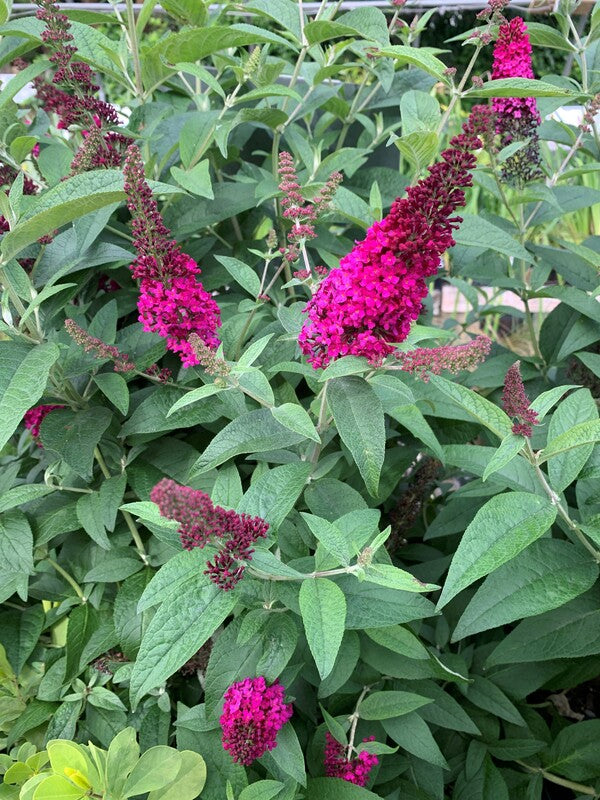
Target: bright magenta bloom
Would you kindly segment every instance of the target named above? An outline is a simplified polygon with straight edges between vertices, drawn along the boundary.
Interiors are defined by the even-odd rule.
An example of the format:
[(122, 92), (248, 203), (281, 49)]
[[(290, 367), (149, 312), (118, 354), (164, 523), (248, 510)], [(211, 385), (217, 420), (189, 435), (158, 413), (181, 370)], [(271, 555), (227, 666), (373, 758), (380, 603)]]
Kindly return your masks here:
[(462, 220), (452, 215), (465, 201), (464, 188), (472, 184), (470, 172), (475, 167), (475, 158), (471, 151), (481, 146), (481, 140), (474, 134), (472, 122), (464, 126), (465, 132), (453, 138), (448, 149), (441, 153), (442, 160), (429, 168), (429, 175), (407, 190), (406, 196), (395, 201), (386, 217), (370, 227), (364, 240), (356, 244), (353, 250), (341, 259), (339, 268), (330, 272), (306, 307), (307, 317), (299, 338), (301, 350), (315, 369), (325, 367), (332, 361), (344, 355), (365, 356), (373, 366), (379, 364), (394, 351), (394, 345), (407, 337), (413, 321), (419, 316), (427, 289), (425, 279), (437, 272), (442, 254), (454, 244), (452, 232)]
[(276, 735), (292, 716), (292, 705), (284, 703), (285, 689), (278, 681), (268, 687), (263, 676), (254, 678), (247, 678), (230, 686), (225, 693), (223, 711), (220, 721), (222, 729), (222, 741), (224, 749), (228, 751), (235, 762), (247, 766), (266, 752), (276, 748)]
[[(541, 161), (537, 129), (541, 121), (535, 98), (493, 98), (493, 109), (496, 116), (496, 129), (501, 138), (503, 148), (515, 141), (529, 141), (526, 145), (505, 161), (503, 167), (503, 175), (506, 180), (520, 184), (541, 176), (540, 165)], [(527, 26), (522, 18), (517, 17), (500, 26), (498, 38), (495, 45), (492, 78), (497, 79), (516, 77), (534, 79), (531, 56), (532, 48), (527, 32)]]
[(211, 581), (224, 590), (231, 590), (243, 576), (246, 562), (251, 560), (253, 551), (252, 546), (258, 538), (266, 537), (269, 526), (262, 518), (241, 514), (214, 505), (207, 493), (184, 486), (180, 486), (173, 481), (165, 478), (154, 487), (150, 496), (151, 500), (156, 503), (162, 516), (180, 523), (178, 530), (183, 548), (189, 550), (198, 547), (202, 548), (209, 543), (220, 548), (212, 563), (208, 561), (205, 573), (209, 575)]
[(50, 412), (56, 409), (66, 408), (64, 405), (39, 405), (32, 408), (26, 412), (23, 419), (25, 426), (30, 432), (32, 436), (36, 441), (39, 447), (42, 447), (39, 437), (41, 423)]
[[(364, 750), (359, 751), (356, 757), (347, 760), (346, 753), (346, 748), (327, 732), (326, 736), (325, 757), (325, 773), (327, 777), (336, 777), (359, 786), (364, 787), (368, 779), (370, 772), (379, 762), (377, 756)], [(374, 740), (374, 737), (369, 737), (365, 742)]]
[(218, 305), (197, 279), (201, 269), (191, 257), (183, 253), (164, 224), (151, 190), (145, 179), (143, 163), (138, 148), (133, 144), (128, 148), (124, 168), (128, 208), (132, 215), (132, 228), (137, 255), (131, 267), (134, 278), (141, 279), (138, 304), (139, 318), (145, 331), (155, 332), (167, 339), (167, 347), (180, 355), (183, 365), (187, 367), (198, 364), (198, 360), (188, 340), (191, 334), (197, 334), (204, 343), (213, 349), (218, 347), (217, 329), (220, 325), (220, 311)]

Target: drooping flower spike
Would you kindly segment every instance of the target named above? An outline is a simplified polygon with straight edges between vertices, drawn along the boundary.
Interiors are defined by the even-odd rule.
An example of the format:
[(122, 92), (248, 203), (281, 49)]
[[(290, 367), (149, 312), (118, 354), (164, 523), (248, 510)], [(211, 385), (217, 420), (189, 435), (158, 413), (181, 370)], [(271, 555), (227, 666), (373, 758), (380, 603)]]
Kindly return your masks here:
[(274, 749), (278, 732), (290, 719), (293, 712), (292, 705), (284, 703), (285, 688), (276, 680), (271, 686), (267, 686), (264, 676), (252, 677), (232, 684), (225, 693), (223, 711), (220, 721), (223, 747), (229, 752), (235, 762), (247, 766), (265, 753)]
[(299, 337), (300, 348), (314, 368), (326, 367), (331, 361), (346, 355), (365, 356), (372, 365), (378, 365), (395, 350), (395, 345), (407, 337), (413, 322), (421, 312), (423, 299), (427, 293), (426, 278), (435, 274), (439, 268), (441, 255), (454, 244), (452, 233), (462, 219), (453, 214), (465, 201), (464, 189), (472, 184), (471, 172), (476, 162), (472, 151), (481, 148), (477, 120), (469, 120), (463, 127), (463, 132), (451, 140), (450, 147), (442, 152), (441, 160), (429, 168), (429, 175), (407, 190), (406, 196), (394, 202), (388, 215), (370, 227), (364, 240), (357, 242), (353, 250), (341, 259), (339, 268), (332, 270), (306, 306), (307, 317)]
[(199, 363), (194, 349), (188, 340), (191, 334), (196, 334), (209, 348), (218, 348), (217, 328), (221, 325), (219, 307), (197, 278), (200, 273), (199, 267), (191, 257), (183, 253), (164, 224), (151, 190), (145, 179), (143, 162), (137, 145), (132, 145), (128, 148), (124, 167), (127, 204), (131, 213), (134, 244), (137, 254), (131, 268), (134, 278), (140, 279), (140, 295), (138, 301), (139, 319), (145, 331), (155, 332), (167, 339), (168, 348), (179, 355), (184, 366), (193, 366)]

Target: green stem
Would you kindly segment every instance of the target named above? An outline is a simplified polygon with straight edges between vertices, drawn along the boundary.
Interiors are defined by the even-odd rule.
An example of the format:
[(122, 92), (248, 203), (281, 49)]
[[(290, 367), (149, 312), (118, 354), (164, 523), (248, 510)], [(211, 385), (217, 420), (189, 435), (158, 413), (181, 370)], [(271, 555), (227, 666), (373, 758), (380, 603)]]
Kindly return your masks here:
[(301, 574), (297, 576), (281, 575), (273, 575), (265, 572), (251, 565), (247, 568), (254, 576), (264, 580), (275, 581), (302, 581), (308, 579), (313, 579), (348, 574), (355, 574), (360, 568), (358, 565), (322, 571), (315, 571), (311, 573)]
[(568, 788), (578, 793), (588, 795), (597, 798), (600, 796), (598, 792), (592, 787), (568, 780), (548, 772), (540, 767), (535, 767), (517, 759), (516, 763), (525, 768), (528, 772), (541, 774), (544, 779), (550, 782), (563, 787)]
[(479, 41), (475, 48), (472, 58), (469, 62), (460, 82), (453, 92), (448, 106), (441, 119), (436, 132), (439, 137), (441, 135), (452, 112), (456, 104), (461, 96), (467, 81), (476, 63), (482, 47), (481, 41)]
[[(317, 425), (317, 431), (320, 435), (325, 428), (327, 409), (326, 395), (327, 391), (328, 381), (326, 381), (321, 390), (321, 401)], [(310, 463), (317, 464), (322, 447), (322, 442), (315, 442), (310, 458)]]
[(526, 447), (526, 452), (529, 460), (534, 467), (537, 476), (551, 504), (555, 506), (559, 515), (567, 525), (572, 532), (593, 557), (596, 563), (600, 564), (600, 551), (596, 550), (590, 543), (584, 533), (573, 519), (569, 516), (568, 512), (564, 507), (558, 495), (552, 488), (548, 482), (545, 475), (538, 462), (529, 440), (527, 438)]
[(349, 742), (347, 747), (346, 758), (349, 762), (352, 756), (352, 752), (354, 748), (354, 743), (357, 725), (360, 718), (360, 706), (365, 697), (370, 690), (370, 685), (364, 685), (356, 704), (354, 712), (349, 719), (351, 723), (351, 726), (349, 734)]
[(138, 41), (133, 4), (133, 0), (126, 0), (127, 25), (128, 33), (128, 39), (131, 51), (134, 69), (136, 93), (139, 99), (144, 100), (144, 91)]
[[(143, 563), (148, 566), (149, 562), (147, 554), (142, 540), (133, 518), (129, 512), (122, 510), (120, 511), (129, 529), (135, 544), (139, 556)], [(94, 456), (105, 478), (108, 479), (112, 477), (104, 459), (98, 446), (94, 447)]]
[(71, 575), (67, 572), (53, 559), (49, 557), (46, 557), (46, 561), (57, 571), (74, 590), (82, 603), (86, 603), (87, 599), (81, 588)]

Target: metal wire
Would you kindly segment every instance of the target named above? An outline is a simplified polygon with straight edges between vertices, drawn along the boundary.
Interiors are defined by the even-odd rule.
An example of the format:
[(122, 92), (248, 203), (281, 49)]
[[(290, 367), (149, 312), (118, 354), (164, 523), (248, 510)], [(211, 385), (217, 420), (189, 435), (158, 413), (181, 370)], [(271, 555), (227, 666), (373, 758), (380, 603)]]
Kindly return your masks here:
[[(486, 0), (432, 0), (408, 0), (403, 10), (414, 10), (434, 8), (441, 13), (448, 11), (467, 10), (478, 10), (484, 8), (487, 4)], [(105, 2), (86, 2), (76, 3), (64, 2), (59, 4), (62, 9), (93, 11), (112, 14), (113, 6), (105, 0)], [(384, 9), (390, 9), (389, 0), (343, 0), (339, 10), (347, 11), (367, 7), (374, 7)], [(547, 11), (552, 10), (552, 2), (540, 8), (532, 8), (530, 0), (525, 0), (513, 3), (513, 7), (523, 10), (540, 11)], [(35, 11), (38, 6), (34, 3), (17, 3), (13, 4), (12, 15)], [(321, 4), (317, 2), (304, 2), (303, 7), (308, 15), (316, 13)], [(162, 14), (166, 13), (158, 3), (154, 10), (154, 14)], [(217, 11), (222, 5), (216, 3), (210, 6), (210, 10)], [(138, 11), (142, 8), (142, 3), (134, 3), (134, 9)], [(125, 10), (125, 3), (120, 3), (116, 6), (121, 11)], [(251, 10), (245, 13), (241, 7), (237, 12), (252, 14)], [(338, 3), (332, 2), (332, 7)]]

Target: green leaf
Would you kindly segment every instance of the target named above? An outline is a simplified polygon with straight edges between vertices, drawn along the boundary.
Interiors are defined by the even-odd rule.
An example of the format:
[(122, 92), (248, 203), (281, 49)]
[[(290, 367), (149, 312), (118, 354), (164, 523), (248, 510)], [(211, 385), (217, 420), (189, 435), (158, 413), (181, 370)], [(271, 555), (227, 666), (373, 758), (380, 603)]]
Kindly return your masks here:
[(210, 165), (208, 159), (204, 159), (189, 170), (184, 170), (174, 166), (170, 170), (172, 176), (181, 187), (195, 195), (211, 199), (215, 199), (209, 170)]
[(216, 435), (192, 469), (192, 475), (197, 475), (206, 472), (223, 463), (234, 456), (246, 453), (257, 453), (287, 447), (298, 443), (307, 437), (298, 434), (287, 429), (276, 420), (269, 409), (259, 409), (241, 415), (227, 425)]
[(597, 745), (598, 737), (600, 733), (600, 720), (594, 719), (575, 723), (568, 723), (557, 735), (547, 753), (543, 755), (544, 768), (549, 772), (563, 776), (573, 781), (595, 781), (598, 777), (600, 766), (600, 760)]
[(367, 359), (363, 357), (351, 356), (344, 356), (331, 362), (322, 373), (319, 378), (319, 382), (324, 382), (332, 378), (342, 377), (347, 375), (367, 373), (370, 368)]
[(138, 761), (140, 749), (136, 739), (136, 732), (134, 728), (127, 727), (116, 735), (109, 745), (106, 763), (106, 772), (107, 790), (114, 797), (121, 797), (124, 785), (126, 780)]
[(592, 590), (560, 607), (535, 617), (520, 622), (500, 643), (488, 658), (487, 665), (519, 663), (557, 659), (572, 659), (600, 653), (600, 610), (597, 591)]
[(243, 789), (239, 796), (239, 800), (271, 800), (277, 797), (280, 791), (284, 788), (284, 784), (278, 781), (268, 780), (261, 780)]
[(426, 648), (412, 632), (406, 628), (397, 625), (383, 628), (369, 628), (365, 629), (365, 634), (378, 644), (392, 651), (409, 658), (420, 660), (426, 660), (430, 657)]
[(214, 395), (226, 390), (226, 387), (217, 386), (215, 383), (209, 383), (188, 392), (181, 397), (172, 405), (167, 414), (167, 419), (176, 412), (190, 405), (203, 399)]
[(314, 441), (320, 444), (321, 439), (308, 413), (303, 407), (296, 403), (284, 403), (283, 405), (274, 407), (270, 409), (272, 414), (279, 423), (290, 430)]
[(344, 780), (336, 778), (316, 778), (308, 780), (307, 788), (308, 796), (312, 800), (377, 800), (381, 797), (368, 790), (352, 784)]
[(245, 513), (265, 519), (269, 524), (273, 532), (276, 532), (293, 508), (305, 486), (313, 466), (305, 462), (295, 462), (290, 464), (286, 464), (267, 471), (252, 483), (243, 497), (236, 506), (236, 510), (240, 513)]
[(441, 116), (439, 102), (425, 91), (410, 90), (402, 95), (400, 99), (400, 107), (402, 122), (402, 131), (404, 135), (416, 132), (422, 132), (426, 131), (433, 132), (437, 131)]
[(134, 708), (144, 694), (158, 686), (194, 655), (230, 613), (237, 603), (236, 591), (223, 592), (205, 576), (200, 574), (195, 581), (183, 585), (177, 593), (168, 597), (158, 609), (146, 631), (131, 675), (130, 692)]
[(460, 227), (454, 234), (455, 242), (463, 246), (490, 249), (507, 256), (523, 260), (529, 263), (533, 263), (533, 259), (530, 253), (512, 236), (504, 230), (482, 217), (469, 214), (462, 214), (463, 220)]
[(2, 449), (21, 421), (25, 412), (35, 405), (42, 395), (46, 387), (49, 371), (60, 355), (58, 347), (52, 343), (41, 344), (31, 348), (18, 342), (0, 341), (0, 403), (2, 407), (2, 413), (0, 421), (0, 449)]
[(448, 380), (438, 375), (430, 375), (430, 382), (445, 395), (467, 412), (472, 417), (493, 432), (502, 440), (512, 433), (512, 424), (506, 413), (489, 401), (468, 388)]
[(346, 615), (346, 602), (343, 592), (336, 584), (325, 578), (303, 580), (299, 594), (300, 610), (308, 644), (318, 669), (321, 679), (326, 678), (332, 670), (343, 637)]
[(8, 733), (6, 747), (9, 748), (26, 733), (48, 721), (58, 707), (58, 703), (49, 702), (33, 699), (28, 703), (27, 707), (12, 726), (10, 732)]
[(453, 635), (453, 641), (527, 617), (533, 616), (561, 606), (589, 589), (598, 577), (598, 567), (585, 552), (567, 542), (548, 539), (542, 539), (533, 543), (508, 563), (502, 566), (486, 578), (461, 616)]
[(399, 65), (410, 64), (423, 70), (431, 75), (436, 79), (444, 81), (444, 74), (446, 70), (446, 65), (434, 55), (440, 51), (434, 48), (424, 47), (411, 47), (403, 45), (394, 45), (396, 46), (385, 47), (380, 50), (378, 55), (394, 58)]
[(355, 576), (344, 576), (335, 581), (344, 592), (347, 604), (346, 627), (352, 629), (361, 629), (373, 627), (385, 627), (435, 615), (435, 606), (420, 594), (395, 590), (373, 584), (366, 581), (359, 582)]
[(498, 97), (569, 97), (574, 98), (578, 96), (576, 92), (564, 89), (543, 81), (526, 78), (513, 77), (486, 81), (482, 87), (474, 87), (465, 92), (467, 96), (479, 98)]
[(127, 415), (129, 407), (129, 391), (125, 380), (121, 374), (114, 373), (101, 373), (94, 376), (94, 381), (101, 391), (107, 398), (123, 415)]
[(41, 498), (55, 490), (54, 488), (41, 484), (22, 484), (2, 493), (0, 497), (0, 513)]
[(41, 605), (27, 607), (23, 612), (11, 609), (0, 613), (0, 642), (4, 646), (7, 657), (16, 675), (20, 675), (27, 661), (37, 644), (45, 622), (45, 615)]
[(366, 720), (384, 720), (405, 715), (433, 701), (429, 698), (409, 692), (399, 691), (381, 691), (367, 695), (360, 705), (360, 717)]
[(339, 564), (346, 566), (350, 563), (350, 559), (354, 554), (351, 549), (350, 543), (340, 530), (333, 524), (322, 518), (301, 511), (301, 516), (305, 521), (316, 539), (337, 559)]
[(600, 441), (600, 420), (593, 420), (576, 425), (569, 430), (553, 439), (539, 454), (538, 459), (539, 463), (543, 463), (548, 460), (560, 454), (588, 444), (594, 444)]
[[(530, 404), (530, 408), (537, 412), (538, 417), (538, 421), (542, 421), (548, 412), (562, 397), (565, 394), (572, 389), (580, 388), (576, 385), (561, 385), (553, 388), (539, 395)], [(576, 355), (578, 358), (586, 354), (581, 353)]]
[(40, 437), (44, 448), (61, 458), (80, 476), (86, 478), (91, 476), (95, 448), (104, 432), (109, 426), (112, 416), (110, 410), (104, 407), (95, 407), (75, 412), (67, 409), (58, 409), (47, 415), (40, 427)]
[(515, 725), (524, 726), (525, 722), (517, 709), (514, 705), (498, 687), (490, 680), (476, 674), (468, 686), (459, 686), (460, 691), (475, 705)]
[(427, 724), (418, 713), (413, 711), (398, 718), (386, 720), (383, 725), (386, 732), (401, 748), (428, 763), (447, 770), (449, 766), (431, 732)]
[(181, 767), (182, 755), (176, 750), (166, 746), (154, 746), (143, 753), (125, 782), (121, 795), (126, 798), (160, 789), (170, 782), (174, 781)]
[(394, 139), (394, 143), (402, 155), (409, 160), (417, 173), (423, 169), (429, 164), (436, 154), (438, 150), (438, 135), (434, 132), (420, 131), (416, 131)]
[[(12, 76), (0, 93), (0, 109), (5, 108), (20, 90), (27, 86), (28, 83), (40, 75), (51, 65), (48, 59), (39, 59)], [(1, 12), (0, 15), (0, 24), (5, 23), (1, 18)]]
[(93, 541), (105, 550), (110, 550), (111, 545), (106, 533), (103, 521), (102, 504), (99, 491), (91, 493), (84, 494), (77, 500), (76, 509), (77, 516), (81, 525)]
[(234, 280), (254, 298), (256, 298), (260, 292), (260, 279), (253, 269), (238, 259), (227, 256), (215, 256), (216, 260), (223, 265)]
[(352, 455), (369, 492), (373, 497), (377, 496), (380, 475), (385, 455), (385, 430), (383, 409), (380, 401), (373, 389), (364, 379), (354, 376), (333, 379), (327, 386), (327, 399), (340, 437)]
[(12, 510), (0, 516), (0, 594), (1, 602), (5, 601), (16, 591), (24, 601), (27, 597), (28, 576), (34, 572), (33, 551), (33, 536), (27, 519), (23, 513), (17, 510)]
[(292, 723), (288, 721), (277, 735), (277, 746), (271, 751), (264, 754), (259, 760), (267, 770), (281, 780), (285, 780), (288, 776), (301, 785), (306, 785), (305, 761), (303, 751)]
[(500, 445), (493, 455), (485, 469), (482, 478), (483, 481), (512, 461), (524, 447), (525, 443), (525, 437), (511, 433), (507, 437), (503, 439)]
[(88, 602), (76, 607), (70, 614), (67, 629), (65, 679), (70, 680), (80, 672), (80, 662), (83, 651), (92, 634), (98, 627), (98, 612)]
[[(50, 188), (41, 195), (27, 208), (16, 227), (3, 237), (0, 249), (6, 261), (12, 259), (24, 248), (46, 234), (78, 218), (111, 204), (121, 202), (126, 198), (123, 187), (124, 179), (121, 171), (110, 169), (102, 169), (79, 174), (65, 180)], [(171, 193), (180, 191), (175, 187), (160, 184), (160, 191)]]
[(76, 786), (65, 777), (61, 775), (50, 775), (39, 783), (33, 794), (33, 800), (78, 800), (86, 794), (85, 790)]
[[(589, 389), (580, 389), (567, 397), (561, 402), (552, 416), (548, 430), (548, 441), (551, 442), (558, 437), (571, 431), (578, 424), (598, 420), (598, 412), (596, 404)], [(556, 492), (563, 492), (578, 476), (591, 455), (594, 447), (593, 442), (563, 453), (550, 459), (548, 463), (548, 472), (551, 486)]]
[(547, 531), (556, 518), (556, 508), (550, 504), (546, 498), (524, 492), (509, 492), (492, 497), (477, 513), (465, 532), (452, 560), (438, 605), (439, 610), (461, 591), (476, 580), (488, 574), (513, 558)]
[(434, 584), (427, 584), (422, 582), (408, 572), (388, 564), (372, 564), (365, 568), (365, 580), (369, 582), (373, 583), (393, 589), (409, 592), (422, 592), (431, 591), (441, 588)]
[(420, 410), (414, 403), (410, 403), (396, 407), (391, 411), (388, 412), (393, 418), (431, 449), (434, 454), (439, 460), (443, 462), (444, 456), (441, 446), (436, 436)]

